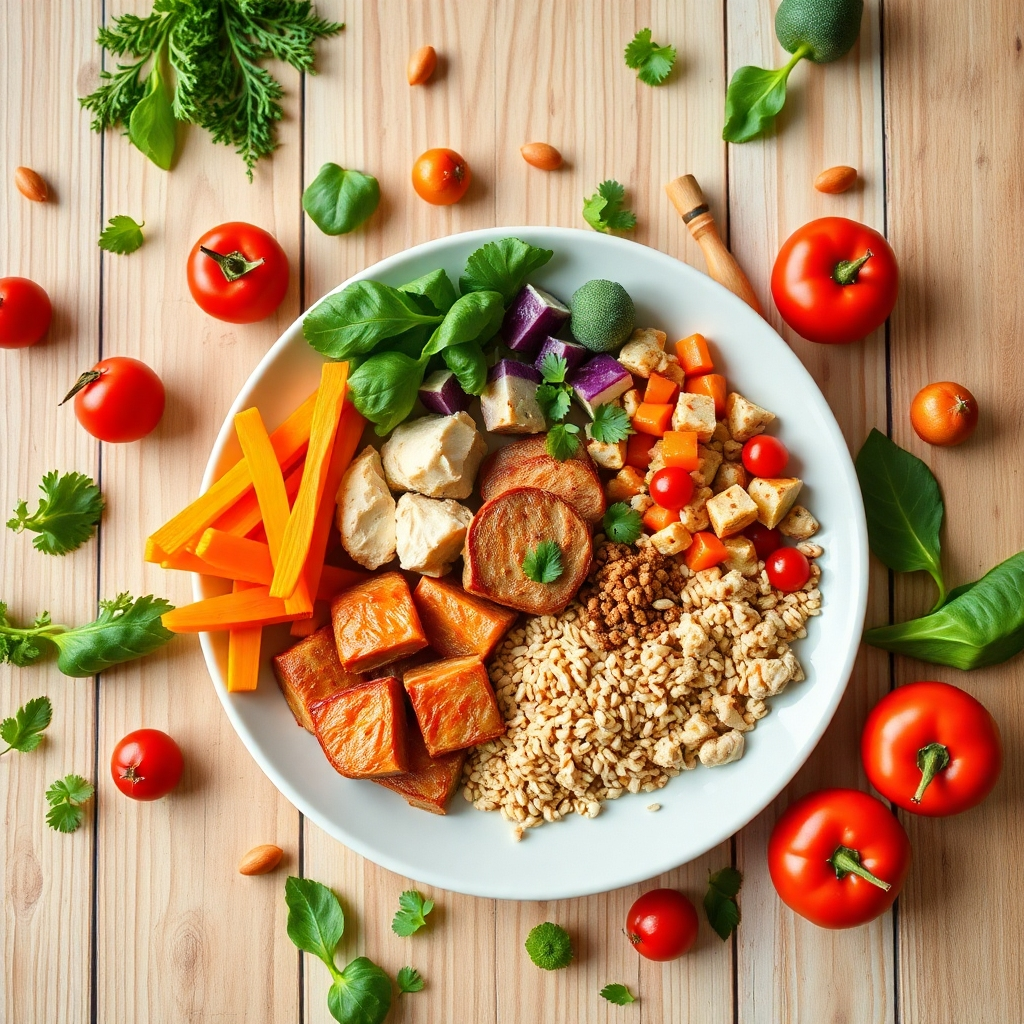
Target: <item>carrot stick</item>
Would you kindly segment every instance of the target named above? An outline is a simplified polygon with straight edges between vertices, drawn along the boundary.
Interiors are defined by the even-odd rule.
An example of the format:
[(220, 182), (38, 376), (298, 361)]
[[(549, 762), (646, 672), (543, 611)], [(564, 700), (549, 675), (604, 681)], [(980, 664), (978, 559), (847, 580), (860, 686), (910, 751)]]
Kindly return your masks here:
[(278, 557), (275, 561), (275, 576), (271, 586), (271, 595), (288, 599), (300, 585), (304, 587), (303, 571), (310, 548), (313, 531), (324, 490), (341, 415), (348, 377), (348, 363), (324, 363), (321, 382), (313, 415), (305, 469), (293, 510), (288, 518)]
[(287, 611), (284, 601), (269, 596), (269, 588), (263, 586), (203, 600), (168, 611), (161, 617), (165, 628), (176, 633), (213, 632), (255, 626), (263, 626), (292, 621), (309, 615)]
[(290, 634), (295, 637), (302, 637), (309, 636), (328, 623), (331, 619), (330, 606), (328, 602), (317, 600), (314, 605), (313, 615), (308, 619), (297, 620), (291, 624)]
[(231, 579), (236, 578), (231, 575), (226, 575), (218, 571), (194, 553), (186, 549), (174, 555), (167, 557), (160, 562), (163, 569), (185, 571)]
[[(233, 466), (203, 494), (161, 527), (149, 539), (151, 544), (147, 546), (147, 557), (161, 553), (165, 556), (176, 554), (243, 496), (253, 483), (248, 463), (243, 459)], [(270, 440), (275, 460), (287, 470), (303, 455), (308, 445), (316, 394), (309, 397), (273, 434)], [(154, 558), (150, 560), (161, 561), (165, 558)]]
[[(262, 633), (261, 625), (230, 630), (229, 635), (227, 687), (228, 692), (254, 691), (257, 687)], [(235, 581), (233, 588), (234, 594), (252, 588), (252, 585), (241, 581)]]
[[(244, 537), (248, 536), (263, 522), (257, 497), (254, 491), (250, 490), (232, 506), (227, 510), (212, 524), (212, 528)], [(284, 476), (285, 490), (290, 503), (294, 501), (298, 491), (304, 468), (304, 461), (300, 461)]]

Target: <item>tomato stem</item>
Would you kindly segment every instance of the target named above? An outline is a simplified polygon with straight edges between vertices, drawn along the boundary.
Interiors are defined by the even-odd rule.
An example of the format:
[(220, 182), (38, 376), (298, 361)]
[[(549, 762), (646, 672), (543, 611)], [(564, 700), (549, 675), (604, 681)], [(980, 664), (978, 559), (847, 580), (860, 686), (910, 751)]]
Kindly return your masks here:
[(837, 284), (844, 286), (856, 283), (860, 268), (874, 255), (869, 248), (864, 255), (855, 260), (843, 260), (836, 264), (832, 275)]
[(840, 844), (828, 861), (835, 870), (837, 879), (842, 880), (847, 874), (855, 874), (886, 891), (892, 888), (890, 884), (878, 878), (862, 865), (859, 851)]
[(248, 261), (242, 252), (236, 251), (226, 254), (221, 254), (201, 245), (199, 250), (217, 263), (228, 282), (232, 282), (237, 280), (254, 269), (264, 264), (265, 260), (261, 258), (255, 261)]
[(82, 373), (72, 388), (59, 404), (61, 406), (66, 403), (74, 397), (85, 387), (100, 379), (104, 371), (93, 370)]
[(949, 765), (950, 759), (947, 747), (937, 742), (933, 742), (920, 749), (917, 756), (917, 765), (922, 773), (921, 781), (914, 795), (911, 799), (913, 803), (919, 804), (925, 791), (937, 773)]

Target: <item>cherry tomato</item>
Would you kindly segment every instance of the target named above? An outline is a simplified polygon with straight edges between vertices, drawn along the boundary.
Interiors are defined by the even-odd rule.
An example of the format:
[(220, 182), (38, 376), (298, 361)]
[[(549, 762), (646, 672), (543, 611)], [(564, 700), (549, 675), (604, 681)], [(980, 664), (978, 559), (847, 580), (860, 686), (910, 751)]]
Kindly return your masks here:
[(689, 473), (680, 467), (670, 466), (657, 471), (651, 479), (650, 488), (650, 496), (661, 507), (671, 510), (680, 510), (691, 500), (694, 489), (694, 483)]
[(798, 591), (805, 585), (810, 576), (810, 564), (806, 556), (795, 547), (780, 547), (764, 561), (769, 581), (774, 588), (786, 592)]
[(756, 521), (742, 532), (754, 545), (757, 556), (760, 560), (765, 561), (777, 550), (782, 547), (782, 539), (778, 530), (769, 528)]
[(19, 277), (0, 278), (0, 348), (11, 349), (33, 346), (46, 334), (52, 320), (52, 307), (46, 291), (30, 279)]
[(920, 438), (930, 444), (938, 446), (953, 446), (961, 443), (971, 436), (977, 426), (978, 414), (977, 402), (969, 390), (953, 382), (940, 382), (930, 384), (917, 393), (911, 404), (910, 415), (912, 426)]
[(881, 794), (905, 810), (922, 815), (942, 816), (960, 813), (980, 803), (994, 788), (1002, 768), (1002, 745), (998, 725), (985, 707), (967, 692), (944, 682), (925, 681), (903, 685), (883, 697), (870, 712), (861, 738), (861, 754), (869, 781)]
[(111, 773), (116, 786), (125, 795), (136, 800), (145, 801), (158, 799), (168, 794), (178, 785), (183, 769), (183, 759), (181, 751), (175, 740), (162, 731), (154, 729), (140, 729), (126, 735), (115, 747), (111, 760)]
[(785, 445), (775, 437), (768, 435), (757, 435), (746, 442), (742, 450), (742, 461), (747, 470), (754, 476), (764, 478), (772, 478), (780, 476), (788, 461), (789, 454)]
[(260, 321), (270, 316), (280, 305), (288, 289), (289, 269), (286, 253), (273, 236), (259, 227), (243, 222), (228, 222), (210, 230), (197, 241), (188, 258), (187, 271), (189, 289), (197, 304), (211, 316), (230, 323), (245, 324)]
[(413, 186), (418, 195), (427, 202), (436, 205), (450, 205), (459, 201), (468, 189), (471, 179), (470, 167), (463, 158), (453, 150), (444, 148), (435, 148), (424, 152), (414, 163), (412, 173)]
[(148, 365), (131, 357), (111, 357), (101, 361), (81, 376), (64, 402), (73, 397), (76, 417), (87, 432), (100, 440), (114, 443), (135, 442), (152, 432), (161, 419), (165, 404), (165, 390), (159, 377)]
[(631, 907), (627, 915), (626, 928), (627, 935), (636, 950), (647, 959), (655, 961), (668, 961), (676, 959), (689, 951), (696, 941), (698, 930), (698, 916), (693, 904), (686, 896), (674, 889), (662, 888), (649, 891), (640, 896)]

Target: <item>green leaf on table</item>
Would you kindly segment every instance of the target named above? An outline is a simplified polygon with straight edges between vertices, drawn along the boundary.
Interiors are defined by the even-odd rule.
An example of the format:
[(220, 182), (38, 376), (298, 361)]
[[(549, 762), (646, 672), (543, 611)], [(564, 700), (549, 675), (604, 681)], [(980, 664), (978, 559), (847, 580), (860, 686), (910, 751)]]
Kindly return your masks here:
[(176, 145), (176, 120), (160, 68), (160, 61), (156, 60), (146, 80), (145, 92), (132, 111), (129, 119), (128, 136), (136, 147), (161, 169), (169, 170), (173, 161)]
[(7, 521), (7, 527), (16, 532), (28, 530), (37, 534), (33, 539), (33, 546), (44, 553), (62, 555), (74, 550), (91, 537), (105, 507), (105, 503), (100, 490), (89, 476), (74, 472), (61, 475), (55, 470), (44, 475), (39, 489), (44, 493), (34, 513), (29, 514), (27, 502), (21, 500), (15, 509), (14, 517)]
[(457, 299), (455, 288), (447, 274), (443, 269), (437, 269), (412, 281), (400, 286), (398, 290), (404, 294), (421, 297), (429, 302), (433, 310), (443, 315), (448, 312)]
[(377, 178), (355, 170), (343, 168), (332, 162), (327, 162), (321, 168), (317, 175), (304, 191), (302, 197), (302, 207), (323, 233), (332, 236), (349, 233), (357, 228), (375, 212), (380, 200), (380, 190)]
[(424, 375), (425, 361), (412, 358), (400, 352), (379, 352), (362, 362), (349, 377), (349, 391), (354, 406), (365, 418), (374, 424), (377, 436), (385, 436), (409, 416), (415, 404)]
[(522, 566), (524, 574), (533, 582), (546, 585), (556, 582), (563, 574), (564, 570), (561, 550), (557, 542), (550, 540), (540, 541), (536, 547), (527, 550)]
[(30, 700), (16, 711), (15, 716), (6, 718), (0, 724), (0, 740), (8, 744), (6, 750), (0, 751), (0, 755), (11, 750), (30, 752), (38, 747), (42, 739), (42, 734), (52, 721), (52, 705), (47, 696), (41, 696)]
[(636, 225), (636, 217), (631, 211), (623, 209), (625, 189), (618, 181), (606, 180), (601, 183), (593, 196), (584, 199), (583, 217), (595, 230), (606, 232), (610, 230), (632, 230)]
[(740, 922), (740, 913), (736, 898), (742, 883), (742, 873), (728, 866), (709, 876), (708, 888), (704, 897), (703, 904), (706, 916), (713, 929), (723, 941), (727, 940)]
[(326, 886), (312, 879), (290, 876), (285, 883), (285, 898), (288, 909), (287, 934), (297, 947), (320, 958), (330, 969), (335, 970), (334, 957), (336, 948), (344, 932), (345, 923), (344, 914), (337, 896)]
[(364, 955), (351, 961), (346, 968), (335, 976), (327, 997), (329, 1011), (339, 1024), (381, 1024), (390, 1009), (392, 996), (391, 979), (382, 969)]
[(417, 890), (409, 890), (401, 893), (399, 900), (399, 909), (392, 920), (392, 929), (398, 936), (410, 936), (426, 924), (426, 918), (434, 907), (434, 901), (424, 897)]
[(775, 70), (761, 68), (754, 66), (744, 66), (737, 69), (727, 89), (725, 105), (725, 123), (722, 135), (724, 140), (735, 143), (742, 143), (754, 138), (769, 129), (785, 103), (788, 77), (796, 63), (809, 52), (809, 47), (801, 46), (783, 68)]
[(551, 259), (554, 251), (535, 247), (513, 236), (488, 243), (473, 252), (467, 259), (465, 270), (459, 282), (460, 290), (464, 294), (477, 291), (496, 291), (502, 296), (503, 304), (507, 307), (527, 282), (528, 277)]
[(652, 32), (650, 28), (645, 28), (637, 32), (625, 49), (624, 57), (627, 67), (636, 70), (638, 79), (651, 86), (661, 85), (668, 77), (675, 63), (677, 50), (672, 46), (662, 46), (652, 41)]
[(413, 993), (421, 991), (424, 987), (425, 983), (418, 971), (410, 966), (405, 966), (400, 969), (397, 976), (397, 984), (401, 993)]
[(627, 1005), (637, 1001), (626, 986), (614, 983), (605, 986), (600, 992), (601, 997), (616, 1005)]
[(50, 806), (46, 816), (47, 823), (51, 828), (64, 833), (74, 832), (81, 824), (84, 816), (81, 806), (91, 798), (94, 792), (94, 786), (81, 776), (76, 774), (69, 774), (64, 778), (56, 781), (46, 790), (45, 797)]
[(143, 243), (143, 235), (141, 230), (145, 222), (139, 224), (127, 215), (114, 215), (100, 235), (98, 242), (99, 247), (114, 254), (130, 254), (140, 248)]

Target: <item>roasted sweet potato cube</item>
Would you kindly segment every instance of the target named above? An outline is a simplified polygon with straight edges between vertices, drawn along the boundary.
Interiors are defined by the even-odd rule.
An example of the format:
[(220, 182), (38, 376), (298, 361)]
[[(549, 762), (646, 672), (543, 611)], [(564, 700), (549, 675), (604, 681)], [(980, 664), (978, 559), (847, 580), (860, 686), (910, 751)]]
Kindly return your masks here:
[(309, 709), (312, 704), (326, 698), (334, 693), (363, 681), (362, 675), (344, 670), (339, 660), (332, 627), (328, 624), (272, 659), (273, 668), (280, 688), (298, 724), (312, 733), (314, 728)]
[(389, 572), (368, 579), (337, 594), (331, 604), (332, 621), (339, 658), (344, 669), (353, 672), (366, 672), (411, 654), (428, 645), (407, 581), (399, 572)]
[(409, 766), (406, 750), (406, 710), (400, 681), (394, 676), (361, 683), (338, 692), (312, 705), (310, 709), (315, 734), (330, 762), (338, 773), (348, 778), (372, 778), (399, 774), (407, 771)]
[(517, 618), (517, 613), (478, 596), (468, 594), (459, 583), (450, 578), (437, 579), (423, 576), (412, 594), (427, 639), (433, 649), (444, 658), (474, 655), (486, 659), (496, 648)]
[(445, 814), (447, 805), (459, 784), (467, 752), (461, 749), (432, 759), (426, 748), (416, 722), (412, 719), (407, 728), (407, 746), (409, 769), (407, 773), (386, 778), (374, 779), (378, 784), (392, 790), (400, 795), (412, 806), (438, 814)]
[(430, 663), (405, 673), (403, 683), (410, 698), (428, 753), (434, 757), (455, 750), (465, 749), (504, 734), (505, 725), (482, 660), (477, 657), (463, 657)]

